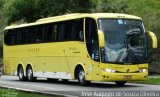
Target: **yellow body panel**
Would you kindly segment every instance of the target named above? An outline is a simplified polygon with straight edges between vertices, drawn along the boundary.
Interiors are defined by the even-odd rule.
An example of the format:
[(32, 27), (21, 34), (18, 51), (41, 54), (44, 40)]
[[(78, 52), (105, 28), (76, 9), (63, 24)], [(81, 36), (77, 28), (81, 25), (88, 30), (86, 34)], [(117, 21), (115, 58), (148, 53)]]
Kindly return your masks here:
[[(87, 55), (87, 51), (85, 47), (85, 44), (86, 43), (73, 41), (74, 42), (70, 42), (66, 43), (67, 42), (50, 43), (36, 44), (26, 45), (20, 46), (22, 45), (16, 46), (6, 46), (4, 45), (4, 60), (6, 74), (11, 74), (11, 76), (16, 69), (17, 69), (19, 63), (20, 64), (24, 64), (22, 68), (26, 68), (27, 64), (31, 64), (33, 66), (33, 70), (37, 72), (41, 71), (44, 72), (71, 72), (72, 76), (74, 76), (74, 69), (78, 62), (84, 63), (88, 64), (86, 63)], [(11, 66), (13, 67), (10, 67)]]

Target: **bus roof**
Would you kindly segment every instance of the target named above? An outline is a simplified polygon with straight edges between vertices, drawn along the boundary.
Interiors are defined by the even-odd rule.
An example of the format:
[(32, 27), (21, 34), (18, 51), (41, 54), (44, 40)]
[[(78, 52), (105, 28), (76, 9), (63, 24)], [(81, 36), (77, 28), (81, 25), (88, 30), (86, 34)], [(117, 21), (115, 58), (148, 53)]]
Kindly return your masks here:
[(44, 24), (51, 23), (61, 21), (63, 21), (75, 19), (87, 17), (96, 18), (94, 19), (103, 18), (121, 18), (132, 19), (136, 19), (141, 20), (141, 18), (133, 15), (124, 14), (114, 13), (73, 13), (75, 14), (70, 14), (58, 16), (50, 17), (37, 20), (36, 22), (24, 24), (16, 25), (7, 26), (5, 29), (8, 29), (21, 28), (30, 26)]

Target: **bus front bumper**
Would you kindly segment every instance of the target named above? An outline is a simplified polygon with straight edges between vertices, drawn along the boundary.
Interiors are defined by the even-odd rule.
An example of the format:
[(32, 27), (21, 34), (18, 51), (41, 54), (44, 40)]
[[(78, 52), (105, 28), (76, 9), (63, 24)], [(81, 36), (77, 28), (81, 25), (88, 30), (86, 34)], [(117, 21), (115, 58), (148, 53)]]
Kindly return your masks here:
[(100, 76), (100, 81), (137, 81), (146, 80), (148, 76), (148, 72), (144, 72), (146, 73), (102, 73)]

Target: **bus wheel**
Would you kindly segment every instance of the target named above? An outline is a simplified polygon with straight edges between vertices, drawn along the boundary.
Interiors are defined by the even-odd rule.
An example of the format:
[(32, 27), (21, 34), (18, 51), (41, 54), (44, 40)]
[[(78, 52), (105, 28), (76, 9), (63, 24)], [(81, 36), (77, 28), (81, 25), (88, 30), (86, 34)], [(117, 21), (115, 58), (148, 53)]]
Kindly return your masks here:
[(31, 66), (28, 66), (27, 69), (27, 75), (26, 73), (28, 81), (35, 81), (36, 79), (37, 78), (33, 77), (33, 71)]
[(21, 66), (19, 66), (18, 71), (18, 76), (20, 81), (24, 81), (25, 80), (23, 67)]
[(90, 82), (85, 80), (85, 73), (82, 67), (81, 66), (78, 70), (78, 83), (81, 85), (86, 85), (90, 83)]
[(125, 85), (127, 81), (117, 81), (115, 82), (117, 86), (124, 86)]

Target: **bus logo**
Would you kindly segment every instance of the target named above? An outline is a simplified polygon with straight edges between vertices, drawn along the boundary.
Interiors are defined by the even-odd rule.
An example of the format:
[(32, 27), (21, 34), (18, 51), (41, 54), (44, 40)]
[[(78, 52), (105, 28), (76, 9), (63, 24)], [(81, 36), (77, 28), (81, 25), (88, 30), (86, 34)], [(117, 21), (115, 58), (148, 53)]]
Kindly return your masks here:
[(127, 70), (126, 68), (126, 72), (129, 72), (130, 71), (129, 67)]

